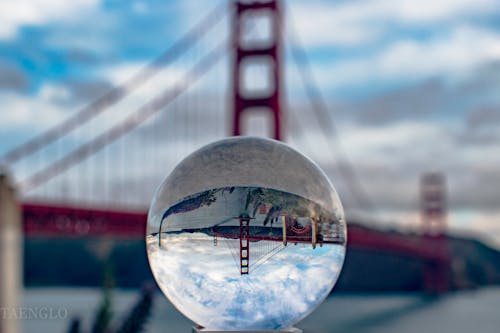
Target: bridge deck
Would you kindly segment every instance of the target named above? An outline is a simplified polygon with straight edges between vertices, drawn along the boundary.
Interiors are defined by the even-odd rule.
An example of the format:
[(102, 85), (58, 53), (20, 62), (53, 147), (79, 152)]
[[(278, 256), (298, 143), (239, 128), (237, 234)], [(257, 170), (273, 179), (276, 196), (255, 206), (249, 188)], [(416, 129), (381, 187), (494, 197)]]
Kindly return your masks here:
[[(143, 238), (146, 233), (147, 214), (143, 212), (126, 212), (115, 210), (88, 209), (59, 206), (53, 206), (30, 203), (25, 203), (22, 207), (23, 211), (24, 231), (28, 237), (94, 237)], [(441, 239), (424, 237), (410, 237), (395, 233), (389, 234), (356, 226), (350, 224), (348, 234), (348, 247), (361, 248), (382, 252), (396, 253), (402, 255), (421, 258), (425, 260), (445, 262), (450, 259), (439, 250), (442, 245)], [(249, 235), (249, 240), (273, 240), (280, 241), (283, 239), (278, 236)], [(310, 242), (310, 240), (287, 238), (290, 243), (301, 243)], [(239, 234), (232, 235), (228, 233), (223, 236), (238, 238)]]

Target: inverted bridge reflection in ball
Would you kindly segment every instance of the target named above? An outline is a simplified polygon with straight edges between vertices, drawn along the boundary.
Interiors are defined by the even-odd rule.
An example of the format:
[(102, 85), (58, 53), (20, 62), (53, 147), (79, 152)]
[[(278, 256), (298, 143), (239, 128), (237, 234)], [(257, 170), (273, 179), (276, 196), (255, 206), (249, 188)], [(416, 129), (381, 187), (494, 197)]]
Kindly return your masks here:
[(320, 169), (311, 161), (293, 149), (274, 140), (241, 137), (223, 140), (202, 148), (181, 162), (159, 187), (149, 213), (147, 237), (148, 255), (153, 272), (160, 287), (174, 305), (189, 318), (205, 327), (222, 330), (277, 329), (288, 327), (309, 314), (328, 294), (338, 278), (345, 254), (346, 226), (340, 201), (333, 187)]

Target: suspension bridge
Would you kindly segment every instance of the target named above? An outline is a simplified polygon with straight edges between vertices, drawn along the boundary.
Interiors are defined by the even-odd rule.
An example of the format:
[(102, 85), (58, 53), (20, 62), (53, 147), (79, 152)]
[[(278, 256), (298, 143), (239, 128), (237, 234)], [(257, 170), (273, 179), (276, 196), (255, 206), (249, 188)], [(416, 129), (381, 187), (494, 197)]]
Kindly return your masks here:
[[(333, 115), (314, 80), (306, 53), (298, 40), (288, 44), (284, 32), (284, 2), (272, 0), (263, 2), (233, 2), (220, 4), (198, 22), (183, 36), (155, 59), (117, 86), (89, 105), (69, 115), (65, 120), (5, 153), (0, 159), (0, 163), (15, 175), (22, 198), (23, 233), (30, 237), (95, 237), (144, 238), (147, 217), (146, 210), (155, 188), (180, 159), (205, 143), (230, 135), (244, 135), (251, 131), (287, 142), (304, 150), (314, 151), (316, 142), (307, 137), (311, 127), (323, 139), (324, 154), (335, 160), (336, 184), (342, 182), (341, 196), (348, 198), (347, 212), (355, 208), (369, 216), (375, 216), (375, 209), (341, 143)], [(396, 234), (389, 235), (357, 227), (349, 228), (348, 246), (404, 255), (422, 260), (424, 284), (429, 291), (446, 291), (449, 287), (449, 255), (446, 244), (444, 180), (438, 175), (429, 175), (422, 179), (422, 236), (412, 241)], [(309, 104), (293, 103), (294, 96), (285, 96), (282, 62), (285, 54), (290, 56), (303, 86), (302, 93)], [(212, 237), (241, 238), (241, 230), (233, 235), (216, 230)], [(289, 241), (298, 242), (303, 240), (289, 237)], [(309, 243), (314, 234), (307, 234)]]

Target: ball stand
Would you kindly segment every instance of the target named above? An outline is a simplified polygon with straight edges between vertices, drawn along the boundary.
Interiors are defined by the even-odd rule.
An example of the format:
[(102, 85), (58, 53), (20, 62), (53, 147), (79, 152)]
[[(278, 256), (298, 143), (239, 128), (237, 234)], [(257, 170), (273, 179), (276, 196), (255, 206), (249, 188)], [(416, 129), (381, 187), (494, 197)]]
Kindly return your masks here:
[(303, 333), (303, 331), (299, 329), (292, 327), (293, 328), (283, 329), (278, 331), (274, 330), (254, 331), (216, 331), (199, 327), (193, 327), (192, 333)]

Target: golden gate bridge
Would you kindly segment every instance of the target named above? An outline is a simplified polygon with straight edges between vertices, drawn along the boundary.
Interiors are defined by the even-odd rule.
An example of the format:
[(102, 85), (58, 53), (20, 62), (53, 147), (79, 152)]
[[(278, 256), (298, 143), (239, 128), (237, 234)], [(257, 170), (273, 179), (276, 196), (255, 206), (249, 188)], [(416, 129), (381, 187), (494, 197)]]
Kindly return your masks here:
[[(144, 188), (154, 188), (173, 165), (201, 142), (224, 137), (225, 119), (230, 116), (230, 135), (243, 135), (250, 115), (262, 115), (272, 124), (270, 136), (279, 140), (286, 138), (293, 144), (298, 140), (294, 135), (306, 135), (305, 123), (312, 119), (327, 145), (327, 154), (337, 153), (339, 181), (345, 182), (346, 193), (359, 207), (373, 215), (373, 206), (341, 145), (332, 114), (313, 79), (306, 53), (296, 41), (290, 52), (310, 103), (309, 108), (285, 106), (282, 63), (285, 49), (283, 2), (272, 0), (261, 2), (231, 2), (229, 11), (222, 2), (174, 44), (121, 85), (116, 87), (89, 105), (69, 116), (66, 120), (7, 152), (0, 161), (21, 179), (18, 185), (23, 196), (22, 211), (24, 233), (31, 237), (92, 237), (143, 238), (147, 219), (144, 199), (152, 196)], [(445, 233), (445, 208), (444, 179), (433, 173), (422, 179), (422, 236), (413, 240), (394, 234), (389, 235), (359, 227), (350, 227), (348, 246), (399, 254), (416, 258), (423, 262), (423, 278), (427, 291), (438, 292), (449, 290), (449, 268), (450, 262)], [(153, 87), (155, 96), (131, 112), (122, 112), (118, 106), (148, 85)], [(239, 238), (241, 243), (253, 240), (246, 229), (247, 223), (241, 220), (240, 233), (215, 232), (214, 238)], [(222, 85), (224, 73), (219, 64), (224, 61), (231, 69), (231, 79), (226, 90)], [(259, 28), (254, 21), (266, 19), (269, 37), (259, 41)], [(252, 83), (259, 80), (251, 68), (264, 72), (264, 88), (252, 89)], [(226, 19), (230, 21), (230, 34), (220, 36), (221, 22)], [(156, 81), (165, 71), (170, 80), (162, 88)], [(160, 171), (149, 180), (143, 178), (156, 166)], [(207, 50), (209, 34), (218, 43)], [(213, 91), (209, 96), (203, 92), (207, 87)], [(272, 236), (257, 238), (275, 241)], [(173, 75), (180, 66), (181, 75)], [(245, 259), (240, 250), (240, 262)], [(282, 121), (286, 118), (288, 126)]]

